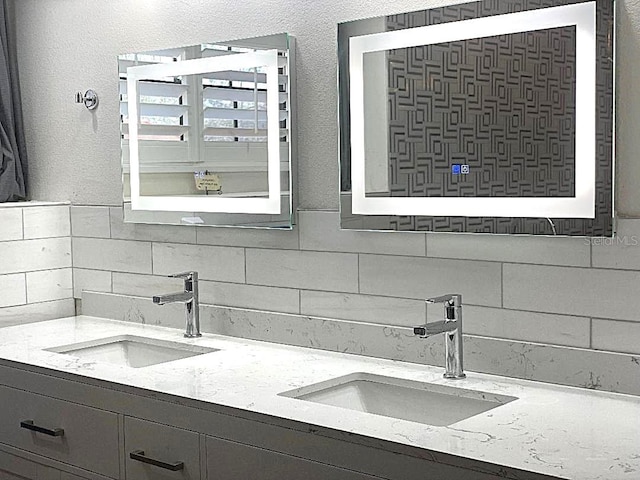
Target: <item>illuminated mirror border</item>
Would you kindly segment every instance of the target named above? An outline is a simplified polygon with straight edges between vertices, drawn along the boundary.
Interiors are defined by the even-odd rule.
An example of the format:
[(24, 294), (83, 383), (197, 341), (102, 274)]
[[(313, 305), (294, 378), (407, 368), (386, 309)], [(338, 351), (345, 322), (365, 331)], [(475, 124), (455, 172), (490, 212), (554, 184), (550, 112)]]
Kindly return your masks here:
[[(128, 223), (171, 225), (190, 225), (200, 227), (226, 227), (291, 230), (297, 222), (297, 124), (296, 99), (295, 38), (285, 32), (257, 37), (210, 41), (197, 45), (162, 48), (118, 55), (120, 78), (121, 132), (124, 221)], [(264, 104), (260, 106), (260, 116), (264, 115), (264, 125), (259, 133), (265, 139), (257, 143), (264, 146), (264, 194), (243, 196), (228, 192), (208, 190), (219, 195), (196, 195), (179, 197), (174, 193), (168, 198), (160, 192), (141, 196), (140, 187), (144, 193), (148, 185), (138, 183), (132, 189), (132, 173), (135, 168), (140, 175), (139, 149), (137, 158), (132, 161), (131, 130), (139, 126), (130, 123), (137, 106), (130, 104), (135, 95), (127, 95), (131, 87), (127, 72), (141, 80), (152, 75), (151, 86), (144, 95), (157, 95), (161, 90), (152, 86), (166, 83), (167, 78), (178, 78), (192, 73), (206, 76), (207, 72), (224, 74), (238, 68), (238, 58), (245, 58), (246, 69), (253, 71), (256, 66), (261, 73), (259, 97)], [(178, 148), (172, 147), (164, 153), (158, 150), (164, 142), (156, 142), (150, 147), (145, 147), (145, 152), (151, 150), (161, 158), (158, 166), (170, 164), (168, 160)], [(243, 124), (234, 130), (230, 128), (208, 128), (207, 134), (229, 136), (228, 132), (245, 133)], [(183, 53), (202, 49), (213, 50), (201, 58), (193, 58)], [(159, 136), (170, 130), (184, 132), (189, 128), (181, 123), (178, 127), (158, 128)], [(138, 139), (143, 138), (154, 133), (148, 128), (144, 131), (138, 130)], [(215, 140), (211, 149), (204, 152), (208, 156), (220, 148)], [(235, 168), (226, 156), (224, 171)], [(171, 104), (166, 110), (177, 111), (172, 101), (162, 101), (161, 104)], [(273, 66), (273, 55), (277, 56), (274, 70), (267, 72), (266, 64)], [(145, 171), (158, 172), (158, 167), (143, 166)], [(172, 70), (185, 67), (186, 61), (191, 71)], [(252, 143), (247, 145), (252, 152), (257, 150)], [(256, 135), (252, 126), (248, 138)], [(174, 56), (173, 62), (161, 58)], [(192, 103), (188, 102), (180, 111), (184, 111)], [(132, 209), (132, 202), (136, 203), (136, 210)], [(232, 63), (223, 66), (220, 61)], [(145, 97), (145, 106), (150, 101)], [(180, 98), (176, 103), (183, 105)], [(239, 109), (246, 108), (240, 103)], [(244, 168), (244, 162), (238, 166)]]
[[(616, 5), (615, 0), (506, 0), (498, 2), (491, 0), (482, 0), (405, 12), (391, 13), (385, 16), (350, 21), (338, 24), (338, 52), (339, 120), (340, 142), (339, 158), (340, 170), (340, 228), (348, 230), (430, 232), (597, 237), (610, 237), (614, 235), (615, 147), (615, 29)], [(406, 197), (412, 186), (390, 190), (380, 181), (402, 173), (398, 158), (404, 158), (410, 151), (393, 150), (394, 161), (381, 170), (382, 155), (375, 153), (392, 147), (391, 138), (385, 138), (384, 128), (366, 122), (366, 153), (373, 154), (373, 171), (367, 171), (367, 194), (363, 200), (362, 174), (352, 175), (352, 158), (359, 147), (352, 142), (351, 79), (350, 39), (436, 26), (453, 30), (459, 36), (468, 36), (460, 26), (463, 22), (475, 19), (495, 18), (516, 13), (528, 13), (562, 7), (590, 8), (595, 7), (595, 91), (594, 114), (588, 112), (584, 115), (595, 119), (595, 133), (588, 140), (595, 153), (595, 172), (586, 172), (595, 178), (594, 201), (583, 207), (596, 213), (578, 217), (575, 209), (573, 215), (560, 217), (560, 211), (547, 212), (550, 216), (524, 217), (521, 209), (510, 216), (471, 214), (478, 200), (493, 199), (480, 192), (482, 185), (465, 187), (464, 178), (450, 178), (452, 193), (466, 190), (473, 202), (456, 215), (440, 215), (429, 213), (391, 213), (361, 214), (353, 211), (370, 211), (371, 206), (378, 210), (377, 200), (414, 200)], [(534, 199), (574, 200), (580, 178), (573, 178), (570, 192), (551, 197), (543, 193), (555, 191), (552, 186)], [(366, 68), (379, 68), (381, 48), (370, 53), (371, 59), (364, 54)], [(367, 102), (367, 122), (381, 111), (382, 101), (375, 100), (370, 106)], [(427, 187), (437, 193), (437, 185), (416, 177), (418, 191), (424, 196), (423, 190)], [(576, 91), (575, 75), (578, 27), (573, 30), (573, 59), (574, 81), (572, 88)], [(572, 154), (573, 172), (585, 166), (585, 157)], [(387, 51), (394, 62), (403, 61), (403, 49)], [(364, 87), (366, 94), (383, 95), (382, 91), (368, 82)], [(405, 124), (396, 122), (406, 116), (389, 116), (395, 120), (393, 133), (402, 132)], [(509, 184), (501, 188), (499, 202), (507, 204), (516, 198), (503, 195)], [(389, 101), (397, 103), (407, 98), (389, 90)], [(486, 32), (483, 38), (502, 39), (509, 36)], [(570, 149), (584, 145), (571, 138)], [(447, 54), (445, 47), (432, 51)], [(394, 71), (393, 81), (396, 86), (398, 72)], [(571, 116), (575, 125), (575, 102)], [(439, 164), (437, 172), (440, 177), (444, 172)], [(592, 16), (588, 23), (592, 31), (594, 23)], [(442, 183), (442, 192), (446, 191), (448, 183)], [(433, 155), (442, 156), (442, 147)], [(521, 31), (532, 31), (527, 24)], [(485, 193), (493, 188), (489, 184), (484, 189)], [(449, 175), (456, 174), (449, 165)], [(569, 21), (569, 25), (577, 25), (578, 21)], [(458, 201), (453, 195), (446, 199)], [(522, 192), (527, 196), (527, 184)], [(461, 165), (469, 162), (452, 161)], [(413, 169), (413, 162), (405, 165)], [(372, 137), (381, 141), (369, 141)], [(434, 47), (448, 44), (433, 44)], [(554, 31), (573, 27), (562, 27)], [(352, 199), (356, 193), (359, 199)], [(394, 143), (392, 148), (400, 148)]]
[[(593, 218), (595, 214), (595, 170), (596, 166), (595, 137), (595, 116), (589, 112), (595, 112), (596, 90), (595, 54), (596, 50), (595, 2), (590, 2), (461, 21), (453, 28), (448, 24), (444, 24), (352, 37), (349, 46), (350, 54), (352, 206), (352, 214), (378, 215), (488, 216), (503, 217)], [(365, 82), (364, 55), (368, 53), (433, 44), (562, 27), (576, 25), (576, 122), (575, 145), (576, 154), (575, 197), (520, 197), (498, 198), (469, 196), (461, 197), (367, 197), (365, 185)]]
[(197, 211), (216, 213), (278, 214), (280, 210), (280, 160), (278, 58), (277, 49), (249, 53), (189, 60), (169, 63), (131, 67), (127, 68), (128, 95), (128, 106), (130, 118), (138, 119), (138, 81), (143, 80), (156, 79), (256, 67), (265, 67), (266, 71), (268, 138), (268, 198), (238, 198), (209, 196), (205, 197), (175, 196), (144, 196), (140, 194), (140, 172), (138, 134), (138, 121), (131, 121), (129, 127), (131, 206), (132, 210)]

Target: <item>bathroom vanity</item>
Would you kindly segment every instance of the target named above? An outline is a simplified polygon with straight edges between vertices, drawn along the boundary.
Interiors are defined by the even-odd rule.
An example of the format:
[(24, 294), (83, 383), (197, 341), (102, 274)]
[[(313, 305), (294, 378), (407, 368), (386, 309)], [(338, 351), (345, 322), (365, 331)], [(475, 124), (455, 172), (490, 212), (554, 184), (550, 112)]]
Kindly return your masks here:
[[(381, 478), (396, 480), (430, 479), (483, 480), (502, 478), (636, 479), (640, 470), (637, 441), (640, 436), (640, 398), (470, 373), (465, 380), (444, 380), (441, 368), (346, 355), (206, 334), (201, 338), (185, 339), (179, 330), (81, 316), (2, 329), (0, 350), (0, 479), (199, 479), (234, 480), (254, 478), (257, 471), (260, 479), (364, 480)], [(445, 404), (416, 404), (410, 398), (402, 408), (409, 419), (365, 413), (355, 405), (334, 406), (325, 397), (343, 398), (334, 393), (358, 382), (374, 385), (389, 384), (384, 398), (393, 403), (389, 391), (411, 388), (421, 398), (434, 398), (454, 387), (469, 401), (490, 401), (487, 409), (463, 419), (450, 418)], [(411, 412), (439, 410), (443, 412), (440, 426), (426, 415), (411, 416)], [(453, 395), (452, 410), (462, 410)]]

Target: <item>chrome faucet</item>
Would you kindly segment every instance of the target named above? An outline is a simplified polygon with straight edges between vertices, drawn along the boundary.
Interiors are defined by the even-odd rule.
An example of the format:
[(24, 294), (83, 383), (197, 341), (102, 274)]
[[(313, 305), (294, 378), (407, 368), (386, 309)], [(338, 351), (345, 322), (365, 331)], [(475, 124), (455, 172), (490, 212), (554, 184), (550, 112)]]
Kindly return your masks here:
[(193, 271), (169, 275), (170, 278), (180, 278), (184, 280), (184, 291), (153, 296), (153, 303), (160, 305), (171, 303), (185, 303), (186, 319), (186, 330), (184, 336), (187, 338), (201, 337), (199, 317), (198, 284), (198, 273)]
[(439, 322), (433, 322), (420, 326), (414, 328), (414, 334), (424, 339), (437, 334), (444, 333), (445, 337), (445, 370), (444, 377), (448, 379), (462, 379), (466, 377), (463, 368), (463, 350), (462, 327), (462, 294), (450, 294), (425, 300), (427, 304), (444, 303), (444, 320)]

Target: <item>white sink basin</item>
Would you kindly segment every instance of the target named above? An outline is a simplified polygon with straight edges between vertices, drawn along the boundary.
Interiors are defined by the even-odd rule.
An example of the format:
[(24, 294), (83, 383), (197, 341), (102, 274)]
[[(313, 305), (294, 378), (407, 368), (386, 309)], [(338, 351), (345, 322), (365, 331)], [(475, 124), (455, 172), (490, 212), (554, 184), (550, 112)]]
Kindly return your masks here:
[(134, 368), (139, 368), (173, 361), (194, 356), (218, 351), (217, 349), (148, 338), (126, 335), (113, 337), (47, 349), (47, 351), (70, 355), (91, 361), (102, 362), (126, 366)]
[(443, 385), (426, 383), (362, 373), (356, 373), (279, 394), (283, 396), (368, 413), (436, 426), (448, 426), (513, 401), (516, 397), (507, 396)]

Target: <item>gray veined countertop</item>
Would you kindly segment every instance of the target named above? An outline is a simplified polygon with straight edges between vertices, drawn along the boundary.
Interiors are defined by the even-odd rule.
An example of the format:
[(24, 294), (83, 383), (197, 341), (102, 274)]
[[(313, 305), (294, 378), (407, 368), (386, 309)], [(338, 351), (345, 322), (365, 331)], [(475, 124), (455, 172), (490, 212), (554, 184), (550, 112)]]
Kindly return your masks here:
[[(273, 425), (284, 419), (356, 435), (349, 438), (353, 442), (370, 437), (428, 451), (430, 457), (437, 461), (438, 454), (453, 455), (496, 465), (496, 475), (502, 466), (570, 479), (591, 480), (640, 479), (640, 397), (592, 391), (468, 372), (468, 379), (452, 382), (442, 378), (442, 368), (286, 346), (209, 334), (197, 339), (184, 339), (180, 330), (81, 316), (0, 329), (0, 359), (82, 377), (127, 386), (207, 403), (214, 408), (228, 407), (271, 417)], [(514, 401), (449, 426), (437, 427), (288, 398), (278, 395), (289, 390), (359, 372), (457, 387), (519, 398)], [(121, 335), (130, 335), (188, 343), (221, 350), (217, 352), (137, 369), (90, 361), (42, 350), (49, 348)]]

